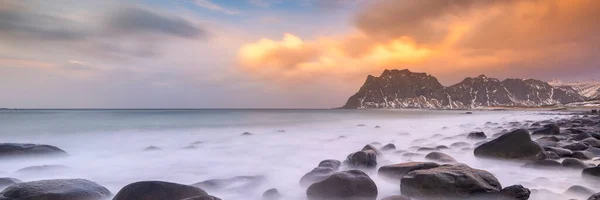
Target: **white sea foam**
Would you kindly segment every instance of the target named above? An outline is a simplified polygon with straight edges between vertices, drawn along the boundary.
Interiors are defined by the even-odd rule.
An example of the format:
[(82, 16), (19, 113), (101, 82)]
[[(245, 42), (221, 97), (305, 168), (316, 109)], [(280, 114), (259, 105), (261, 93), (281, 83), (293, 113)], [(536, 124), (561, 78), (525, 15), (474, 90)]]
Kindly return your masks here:
[[(114, 193), (128, 183), (145, 180), (160, 180), (188, 184), (215, 178), (226, 178), (242, 175), (263, 175), (268, 180), (255, 191), (239, 193), (217, 192), (211, 194), (228, 200), (259, 199), (262, 192), (270, 188), (276, 188), (288, 199), (306, 199), (304, 190), (298, 183), (301, 177), (324, 159), (344, 159), (348, 154), (361, 149), (364, 145), (372, 142), (393, 143), (400, 150), (408, 150), (416, 139), (427, 139), (422, 145), (449, 145), (457, 141), (476, 142), (467, 140), (463, 137), (455, 140), (440, 140), (442, 137), (431, 138), (435, 133), (447, 137), (479, 130), (489, 135), (500, 131), (494, 126), (484, 126), (488, 121), (502, 124), (513, 121), (550, 119), (563, 116), (549, 115), (540, 115), (536, 112), (514, 111), (478, 111), (468, 116), (462, 111), (381, 110), (363, 111), (342, 111), (338, 110), (302, 111), (200, 111), (178, 112), (156, 111), (126, 113), (129, 111), (50, 111), (23, 113), (0, 113), (0, 142), (15, 142), (40, 143), (55, 145), (67, 151), (71, 156), (64, 158), (1, 161), (0, 176), (16, 177), (25, 181), (60, 178), (86, 178), (105, 186)], [(545, 188), (560, 194), (573, 184), (589, 185), (581, 180), (580, 172), (563, 171), (557, 172), (521, 168), (518, 164), (476, 159), (471, 152), (454, 149), (445, 152), (471, 167), (489, 170), (499, 179), (503, 186), (522, 184), (530, 188)], [(12, 173), (25, 166), (56, 164), (69, 166), (73, 171), (50, 174), (18, 174)], [(400, 193), (400, 186), (380, 179), (375, 172), (370, 174), (377, 184), (380, 198)], [(391, 163), (405, 162), (401, 156), (387, 153), (383, 158)], [(204, 142), (195, 149), (182, 149), (197, 141)], [(161, 147), (161, 151), (142, 151), (150, 145)], [(552, 183), (532, 181), (539, 177), (549, 178)], [(253, 136), (239, 136), (244, 132), (251, 132)]]

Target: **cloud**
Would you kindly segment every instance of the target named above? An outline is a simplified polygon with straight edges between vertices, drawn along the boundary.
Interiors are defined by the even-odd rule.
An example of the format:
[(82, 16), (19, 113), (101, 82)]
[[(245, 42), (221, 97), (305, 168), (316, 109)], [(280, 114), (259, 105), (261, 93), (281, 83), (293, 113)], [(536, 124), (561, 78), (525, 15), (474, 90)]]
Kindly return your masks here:
[(199, 28), (187, 21), (178, 17), (162, 15), (148, 10), (134, 7), (128, 7), (111, 14), (106, 23), (107, 29), (115, 33), (131, 34), (148, 33), (161, 33), (180, 37), (189, 38), (202, 37), (206, 35), (205, 31)]
[(194, 2), (196, 5), (210, 10), (217, 11), (230, 15), (239, 15), (240, 13), (238, 11), (227, 9), (215, 3), (210, 0), (194, 0)]
[[(542, 79), (562, 75), (566, 64), (572, 70), (582, 72), (593, 72), (588, 65), (577, 64), (583, 62), (599, 63), (600, 59), (595, 57), (600, 43), (600, 28), (595, 20), (600, 18), (600, 1), (588, 0), (563, 1), (559, 0), (525, 0), (489, 1), (467, 0), (443, 1), (412, 1), (381, 0), (369, 2), (355, 14), (351, 21), (356, 29), (345, 34), (302, 39), (302, 44), (291, 48), (285, 45), (287, 40), (278, 41), (267, 38), (243, 46), (240, 50), (240, 62), (243, 68), (261, 77), (280, 80), (287, 79), (296, 81), (322, 75), (345, 78), (352, 77), (364, 78), (365, 73), (378, 74), (384, 68), (409, 68), (414, 71), (425, 71), (441, 77), (446, 83), (454, 82), (467, 76), (485, 73), (491, 73), (506, 77), (523, 77), (525, 72)], [(271, 46), (268, 48), (253, 48), (250, 52), (248, 47)]]

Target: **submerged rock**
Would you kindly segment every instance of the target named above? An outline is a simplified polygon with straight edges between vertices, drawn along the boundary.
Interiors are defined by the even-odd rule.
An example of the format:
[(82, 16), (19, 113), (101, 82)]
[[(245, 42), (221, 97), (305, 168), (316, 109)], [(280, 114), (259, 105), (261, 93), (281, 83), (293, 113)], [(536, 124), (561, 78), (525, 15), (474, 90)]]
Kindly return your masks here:
[(231, 191), (235, 192), (246, 191), (250, 191), (255, 189), (261, 186), (265, 182), (265, 178), (262, 176), (236, 176), (231, 178), (221, 179), (212, 179), (193, 184), (192, 185), (203, 189), (209, 191)]
[(427, 159), (444, 163), (457, 163), (457, 161), (451, 156), (444, 153), (438, 152), (432, 152), (428, 154), (424, 157)]
[(187, 198), (181, 200), (221, 200), (223, 199), (214, 196), (208, 195), (202, 195), (200, 196), (189, 197)]
[(359, 151), (348, 155), (346, 160), (345, 163), (352, 167), (365, 168), (373, 168), (377, 166), (377, 155), (376, 151), (370, 150), (362, 150), (364, 151)]
[(560, 162), (553, 160), (536, 160), (538, 161), (533, 161), (528, 163), (523, 166), (524, 168), (543, 169), (555, 169), (562, 168), (563, 166)]
[(502, 190), (500, 183), (492, 174), (486, 171), (472, 168), (468, 166), (460, 164), (461, 165), (445, 165), (435, 168), (413, 171), (404, 176), (401, 180), (401, 193), (412, 198), (454, 199), (469, 198), (479, 195), (494, 194)]
[(592, 195), (596, 192), (589, 188), (582, 186), (576, 185), (574, 185), (570, 187), (564, 192), (565, 195), (578, 197), (583, 198), (584, 198), (588, 197)]
[(396, 146), (394, 144), (390, 143), (384, 146), (379, 150), (383, 151), (394, 151), (396, 150)]
[(549, 124), (545, 125), (540, 129), (537, 130), (532, 133), (532, 135), (559, 135), (560, 133), (560, 127), (556, 124)]
[(341, 163), (339, 160), (335, 160), (332, 159), (328, 160), (324, 160), (320, 162), (318, 166), (311, 171), (304, 175), (300, 180), (300, 185), (303, 187), (308, 187), (310, 184), (321, 181), (325, 179), (333, 173), (338, 171), (339, 167), (340, 167)]
[(386, 197), (382, 199), (380, 200), (412, 200), (409, 197), (401, 195), (396, 195), (392, 196)]
[(41, 165), (39, 166), (32, 166), (23, 168), (16, 171), (15, 173), (27, 174), (42, 173), (50, 173), (54, 174), (59, 173), (63, 173), (68, 171), (72, 169), (67, 166), (61, 165)]
[(574, 158), (565, 158), (561, 163), (563, 167), (565, 167), (573, 169), (582, 169), (587, 168), (587, 165), (578, 159)]
[(0, 178), (0, 190), (7, 187), (15, 184), (23, 182), (20, 180), (15, 178), (3, 177), (4, 178)]
[(323, 181), (317, 182), (311, 185), (306, 191), (308, 200), (376, 200), (378, 193), (377, 187), (373, 180), (365, 173), (359, 170), (349, 170), (351, 171), (336, 172)]
[(44, 180), (18, 183), (6, 188), (0, 195), (0, 200), (102, 200), (110, 197), (111, 195), (110, 191), (104, 187), (94, 182), (83, 179), (55, 179), (53, 180)]
[(9, 158), (32, 157), (41, 156), (66, 156), (67, 154), (65, 151), (57, 147), (49, 145), (37, 144), (10, 143), (0, 143), (0, 158)]
[(467, 135), (468, 140), (469, 139), (478, 140), (485, 139), (487, 138), (486, 134), (483, 132), (472, 132)]
[(112, 200), (155, 200), (178, 199), (183, 199), (193, 197), (204, 196), (208, 195), (205, 191), (197, 187), (168, 182), (158, 181), (142, 181), (129, 184), (122, 188), (115, 196)]
[(277, 189), (273, 188), (266, 191), (262, 194), (262, 200), (278, 200), (282, 198), (282, 196)]
[(487, 158), (502, 159), (525, 160), (539, 160), (539, 154), (543, 152), (543, 149), (536, 143), (532, 141), (528, 131), (521, 129), (516, 130), (501, 136), (489, 142), (483, 144), (475, 148), (474, 153), (475, 157)]
[(582, 177), (587, 179), (590, 180), (600, 181), (600, 167), (598, 166), (594, 167), (586, 168), (582, 171)]
[(150, 146), (146, 148), (145, 147), (144, 151), (157, 151), (162, 149), (156, 146)]

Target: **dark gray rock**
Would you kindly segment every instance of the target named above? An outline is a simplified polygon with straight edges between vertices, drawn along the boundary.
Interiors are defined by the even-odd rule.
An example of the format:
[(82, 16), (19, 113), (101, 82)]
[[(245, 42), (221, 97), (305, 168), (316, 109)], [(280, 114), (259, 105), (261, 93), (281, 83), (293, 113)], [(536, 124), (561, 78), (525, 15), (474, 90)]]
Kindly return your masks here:
[(154, 200), (177, 199), (183, 199), (193, 197), (203, 196), (208, 195), (205, 191), (197, 187), (168, 182), (158, 181), (142, 181), (129, 184), (122, 188), (115, 196), (112, 200)]
[(208, 195), (202, 195), (200, 196), (189, 197), (187, 198), (181, 200), (221, 200), (223, 199), (214, 196)]
[(303, 187), (308, 187), (310, 184), (321, 181), (325, 179), (335, 172), (337, 172), (338, 171), (328, 167), (317, 167), (303, 176), (300, 180), (300, 185)]
[(574, 197), (584, 198), (588, 197), (592, 195), (596, 192), (589, 188), (582, 186), (578, 185), (574, 185), (570, 187), (563, 193), (566, 195)]
[(12, 185), (23, 182), (20, 180), (15, 178), (3, 177), (4, 178), (0, 178), (0, 190)]
[(592, 137), (589, 133), (584, 132), (582, 133), (578, 133), (571, 137), (570, 140), (578, 141), (582, 141), (582, 140), (590, 138), (594, 139), (596, 139)]
[(94, 182), (83, 179), (56, 179), (52, 180), (44, 180), (18, 183), (11, 186), (2, 191), (0, 195), (0, 200), (102, 200), (110, 197), (111, 195), (110, 191), (104, 187)]
[(367, 145), (363, 147), (362, 151), (372, 151), (376, 153), (378, 155), (382, 155), (382, 154), (375, 146), (368, 144)]
[(323, 181), (317, 182), (311, 185), (306, 191), (308, 200), (376, 200), (378, 193), (377, 187), (373, 180), (365, 173), (359, 170), (349, 170), (351, 171), (336, 172)]
[(578, 159), (574, 158), (565, 158), (561, 163), (563, 167), (565, 167), (575, 169), (582, 169), (587, 168), (587, 165)]
[(265, 177), (261, 176), (236, 176), (231, 178), (221, 179), (212, 179), (193, 184), (192, 186), (198, 187), (208, 191), (216, 191), (237, 192), (241, 192), (252, 191), (258, 188), (266, 181)]
[(425, 158), (430, 160), (439, 162), (444, 163), (457, 163), (457, 161), (451, 156), (444, 153), (438, 152), (431, 152), (425, 156)]
[(562, 146), (562, 148), (567, 149), (573, 151), (581, 151), (586, 149), (590, 147), (588, 144), (584, 143), (581, 143), (577, 142), (579, 143), (574, 143)]
[(574, 151), (572, 155), (571, 156), (571, 157), (580, 159), (584, 160), (588, 160), (593, 158), (596, 156), (592, 153), (587, 151)]
[(472, 132), (467, 135), (468, 140), (469, 139), (478, 140), (486, 139), (487, 137), (485, 133), (483, 132)]
[(543, 169), (557, 169), (562, 168), (562, 164), (560, 162), (553, 160), (536, 160), (538, 161), (533, 161), (528, 163), (523, 166), (524, 168)]
[(592, 147), (590, 147), (584, 150), (593, 154), (597, 157), (600, 156), (600, 148)]
[(600, 181), (600, 167), (598, 166), (594, 167), (591, 167), (583, 169), (582, 173), (582, 177), (589, 180), (595, 180)]
[(545, 125), (541, 128), (533, 132), (532, 135), (559, 135), (560, 133), (560, 127), (556, 124), (548, 124), (546, 125)]
[(278, 200), (282, 198), (282, 196), (277, 189), (273, 188), (266, 191), (262, 194), (262, 200)]
[(571, 156), (572, 152), (572, 151), (567, 149), (556, 147), (544, 147), (544, 150), (547, 151), (556, 153), (558, 156), (563, 157), (567, 157)]
[(65, 151), (57, 147), (49, 145), (37, 144), (8, 143), (0, 143), (0, 158), (16, 158), (29, 157), (52, 156), (66, 156), (67, 154)]
[(412, 171), (418, 170), (435, 168), (440, 166), (439, 164), (432, 162), (406, 162), (408, 163), (403, 163), (391, 165), (388, 165), (380, 167), (378, 171), (378, 176), (390, 181), (395, 182), (400, 182), (400, 179), (407, 174)]
[(394, 144), (390, 143), (386, 145), (381, 148), (381, 151), (394, 151), (396, 150), (396, 146)]
[(469, 147), (472, 145), (466, 142), (456, 142), (450, 145), (451, 148), (460, 148)]
[(474, 153), (476, 157), (486, 158), (501, 159), (524, 160), (539, 160), (539, 154), (543, 152), (543, 149), (536, 143), (532, 141), (528, 132), (522, 129), (516, 130), (501, 136), (491, 141), (481, 145), (475, 148)]
[(243, 136), (252, 136), (253, 134), (249, 132), (244, 132), (240, 135)]
[(345, 163), (352, 167), (363, 168), (373, 168), (377, 166), (377, 155), (376, 151), (370, 150), (362, 150), (364, 151), (359, 151), (348, 155), (346, 161), (345, 159)]
[(597, 194), (594, 194), (587, 199), (588, 200), (600, 200), (600, 193), (595, 193)]
[(538, 143), (538, 144), (542, 146), (555, 147), (557, 146), (560, 139), (555, 136), (545, 136), (540, 138), (539, 138), (534, 141)]
[(502, 188), (498, 180), (490, 173), (484, 170), (474, 169), (464, 165), (445, 165), (435, 168), (413, 171), (404, 176), (401, 180), (401, 193), (411, 198), (453, 199), (470, 198), (477, 195), (494, 194), (500, 192)]
[(318, 167), (326, 167), (334, 169), (336, 171), (340, 168), (341, 164), (341, 161), (333, 159), (322, 160), (318, 165)]
[(526, 188), (521, 185), (512, 185), (501, 190), (501, 192), (493, 199), (500, 200), (528, 200), (530, 196), (531, 192), (528, 188)]
[(39, 166), (32, 166), (23, 168), (16, 171), (15, 173), (24, 174), (31, 174), (48, 173), (55, 174), (68, 172), (72, 169), (67, 166), (61, 165), (41, 165)]
[(588, 138), (587, 138), (581, 141), (582, 142), (587, 144), (592, 147), (596, 147), (596, 148), (600, 147), (600, 140), (596, 139), (592, 137)]

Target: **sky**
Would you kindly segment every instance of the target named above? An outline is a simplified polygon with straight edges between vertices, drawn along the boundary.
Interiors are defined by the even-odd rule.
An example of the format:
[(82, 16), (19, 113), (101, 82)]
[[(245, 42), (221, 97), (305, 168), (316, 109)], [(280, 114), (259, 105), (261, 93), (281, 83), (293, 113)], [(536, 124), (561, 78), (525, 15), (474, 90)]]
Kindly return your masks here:
[(600, 28), (597, 21), (600, 17), (600, 0), (512, 0), (498, 1), (476, 0), (104, 0), (57, 0), (5, 0), (0, 2), (0, 107), (15, 108), (329, 108), (342, 106), (349, 96), (357, 92), (368, 74), (377, 76), (385, 69), (405, 69), (432, 74), (444, 85), (454, 84), (469, 76), (485, 75), (498, 78), (533, 78), (548, 81), (556, 78), (565, 81), (600, 80)]

